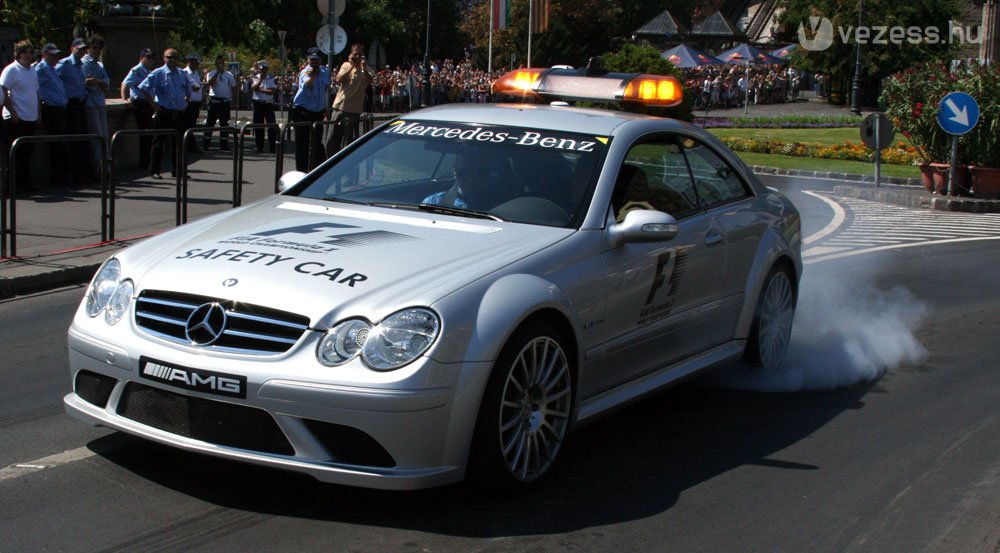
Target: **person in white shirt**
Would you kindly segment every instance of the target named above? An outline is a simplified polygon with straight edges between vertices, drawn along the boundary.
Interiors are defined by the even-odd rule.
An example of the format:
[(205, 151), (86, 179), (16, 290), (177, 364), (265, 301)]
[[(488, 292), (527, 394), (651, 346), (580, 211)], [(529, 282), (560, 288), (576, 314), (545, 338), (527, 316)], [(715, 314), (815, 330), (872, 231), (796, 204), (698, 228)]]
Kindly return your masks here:
[[(186, 107), (182, 115), (182, 133), (196, 126), (199, 117), (203, 96), (203, 76), (200, 66), (200, 56), (196, 53), (189, 53), (187, 56), (187, 65), (182, 71), (190, 82), (191, 93)], [(198, 145), (196, 140), (192, 139), (187, 142), (187, 149), (189, 152), (200, 153), (202, 150)]]
[[(2, 88), (3, 102), (2, 114), (6, 130), (3, 155), (9, 156), (9, 150), (14, 141), (21, 137), (33, 135), (40, 116), (39, 85), (37, 74), (31, 67), (34, 57), (34, 48), (29, 41), (23, 40), (16, 43), (14, 49), (15, 59), (0, 72), (0, 88)], [(17, 171), (17, 180), (14, 184), (15, 192), (22, 192), (32, 190), (29, 178), (29, 162), (31, 150), (31, 144), (19, 145), (15, 162)]]
[[(215, 59), (215, 69), (207, 74), (207, 85), (209, 90), (206, 126), (211, 127), (219, 126), (227, 128), (230, 124), (230, 116), (232, 96), (237, 86), (235, 77), (230, 71), (226, 70), (223, 56), (219, 55)], [(220, 150), (228, 150), (228, 132), (220, 132)], [(206, 150), (210, 148), (212, 132), (208, 131), (204, 135), (202, 147)]]
[[(259, 60), (256, 65), (258, 72), (252, 79), (251, 85), (252, 97), (253, 123), (258, 124), (262, 123), (275, 124), (275, 114), (274, 97), (277, 87), (274, 79), (269, 73), (269, 63), (265, 60)], [(275, 152), (277, 132), (276, 128), (267, 128), (269, 152)], [(263, 152), (264, 142), (264, 129), (255, 129), (254, 132), (257, 152)]]

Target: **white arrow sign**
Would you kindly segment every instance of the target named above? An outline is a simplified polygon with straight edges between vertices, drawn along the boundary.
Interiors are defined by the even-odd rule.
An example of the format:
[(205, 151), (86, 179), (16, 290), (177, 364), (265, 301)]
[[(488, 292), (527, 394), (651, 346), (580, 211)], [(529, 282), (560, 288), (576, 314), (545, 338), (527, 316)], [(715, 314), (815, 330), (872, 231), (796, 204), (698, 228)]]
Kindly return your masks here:
[(954, 121), (963, 126), (969, 126), (968, 112), (966, 105), (959, 109), (952, 99), (948, 98), (945, 103), (954, 115), (948, 118), (953, 121)]

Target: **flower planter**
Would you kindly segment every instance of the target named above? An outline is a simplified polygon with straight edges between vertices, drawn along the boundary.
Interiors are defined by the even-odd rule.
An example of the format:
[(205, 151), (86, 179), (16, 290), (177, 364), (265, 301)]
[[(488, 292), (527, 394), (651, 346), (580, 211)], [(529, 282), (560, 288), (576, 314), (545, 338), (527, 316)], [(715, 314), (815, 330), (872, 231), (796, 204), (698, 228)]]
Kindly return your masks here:
[[(929, 192), (935, 192), (939, 194), (947, 194), (948, 190), (948, 182), (950, 165), (945, 163), (935, 163), (920, 164), (921, 178), (924, 188)], [(956, 194), (961, 195), (966, 194), (970, 187), (970, 172), (969, 167), (960, 165), (956, 171)]]
[(976, 198), (991, 199), (1000, 199), (1000, 168), (982, 167), (974, 166), (970, 168), (972, 190)]

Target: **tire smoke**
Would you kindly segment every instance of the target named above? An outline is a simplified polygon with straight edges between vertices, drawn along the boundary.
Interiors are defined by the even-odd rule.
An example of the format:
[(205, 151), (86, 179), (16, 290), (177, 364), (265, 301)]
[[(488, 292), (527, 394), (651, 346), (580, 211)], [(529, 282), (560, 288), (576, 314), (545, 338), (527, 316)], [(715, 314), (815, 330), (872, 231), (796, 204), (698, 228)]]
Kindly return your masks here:
[(913, 334), (928, 314), (928, 307), (905, 288), (897, 285), (885, 290), (878, 288), (873, 277), (855, 265), (850, 267), (840, 264), (808, 266), (801, 281), (790, 346), (784, 364), (779, 370), (767, 371), (741, 366), (720, 370), (712, 379), (713, 384), (729, 388), (776, 392), (834, 389), (880, 378), (886, 371), (902, 365), (920, 362), (927, 352)]

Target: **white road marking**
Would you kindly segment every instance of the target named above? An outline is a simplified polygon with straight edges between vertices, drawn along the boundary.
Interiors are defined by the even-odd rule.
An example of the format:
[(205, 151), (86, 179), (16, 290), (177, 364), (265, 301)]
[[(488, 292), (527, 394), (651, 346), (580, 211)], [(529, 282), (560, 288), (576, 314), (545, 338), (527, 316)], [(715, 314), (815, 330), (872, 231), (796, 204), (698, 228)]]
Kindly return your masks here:
[(87, 447), (81, 447), (76, 449), (66, 451), (31, 461), (22, 463), (17, 463), (4, 468), (0, 470), (0, 482), (21, 477), (42, 470), (55, 467), (88, 458), (95, 455), (95, 452)]
[(831, 199), (814, 192), (806, 191), (802, 193), (812, 196), (821, 200), (828, 204), (834, 210), (834, 217), (823, 229), (803, 239), (803, 245), (807, 245), (825, 237), (833, 232), (842, 225), (846, 218), (845, 211), (838, 203)]
[(811, 264), (863, 254), (875, 252), (923, 246), (956, 243), (991, 240), (1000, 240), (1000, 236), (992, 236), (990, 237), (972, 237), (904, 243), (848, 251), (810, 259), (802, 261), (805, 264)]

